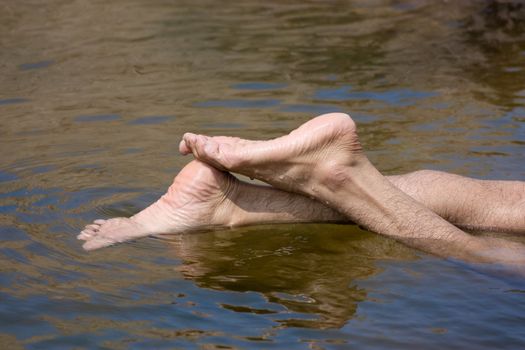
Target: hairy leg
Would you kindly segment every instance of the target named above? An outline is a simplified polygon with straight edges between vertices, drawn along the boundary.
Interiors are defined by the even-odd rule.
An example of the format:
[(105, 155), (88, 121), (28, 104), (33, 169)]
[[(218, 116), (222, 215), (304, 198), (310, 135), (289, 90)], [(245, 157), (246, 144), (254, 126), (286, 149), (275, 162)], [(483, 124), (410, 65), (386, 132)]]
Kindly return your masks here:
[[(179, 173), (165, 195), (155, 203), (130, 218), (115, 218), (107, 220), (98, 220), (86, 227), (78, 238), (86, 241), (83, 248), (90, 250), (101, 248), (113, 244), (154, 234), (188, 232), (216, 227), (226, 227), (273, 223), (312, 222), (349, 222), (345, 216), (315, 200), (299, 194), (284, 191), (268, 186), (262, 186), (245, 183), (228, 174), (199, 161), (193, 161)], [(430, 171), (421, 171), (404, 175), (388, 177), (391, 182), (443, 217), (449, 212), (459, 221), (468, 223), (467, 227), (504, 227), (508, 230), (507, 222), (495, 226), (498, 216), (483, 215), (482, 211), (477, 211), (479, 217), (470, 218), (472, 204), (467, 206), (462, 196), (471, 195), (481, 197), (475, 191), (479, 181), (462, 177), (462, 190), (451, 188), (450, 177), (457, 177), (454, 175)], [(511, 191), (513, 182), (498, 182), (489, 184), (516, 194)], [(447, 203), (438, 197), (447, 192), (446, 200), (455, 194), (455, 199)], [(494, 201), (498, 198), (491, 199), (486, 196), (481, 198), (482, 202)], [(450, 210), (453, 206), (457, 207), (458, 211)], [(507, 215), (512, 212), (509, 207)]]
[(515, 181), (480, 180), (433, 170), (421, 170), (407, 174), (387, 177), (395, 186), (433, 211), (448, 221), (460, 227), (471, 230), (525, 234), (525, 182)]
[[(196, 161), (187, 165), (177, 176), (165, 195), (152, 205), (130, 218), (115, 218), (108, 220), (98, 220), (87, 226), (78, 238), (85, 240), (84, 248), (90, 250), (154, 234), (188, 232), (215, 227), (223, 227), (270, 223), (309, 222), (342, 222), (349, 221), (347, 217), (319, 202), (305, 196), (280, 190), (270, 187), (247, 184), (224, 172), (219, 171), (203, 163)], [(461, 227), (494, 231), (525, 232), (525, 218), (523, 214), (525, 205), (525, 186), (522, 182), (500, 181), (481, 181), (435, 171), (424, 170), (404, 175), (387, 177), (391, 183), (439, 215)], [(229, 140), (227, 137), (218, 140)]]
[[(216, 227), (226, 227), (273, 223), (312, 222), (349, 222), (345, 216), (315, 200), (299, 194), (283, 191), (272, 187), (255, 185), (242, 182), (225, 172), (219, 171), (201, 162), (195, 161), (184, 168), (176, 178), (166, 194), (161, 199), (131, 218), (115, 218), (108, 220), (97, 220), (92, 224), (88, 225), (78, 238), (86, 240), (84, 247), (89, 250), (96, 249), (117, 243), (154, 234), (186, 232)], [(441, 216), (464, 227), (500, 231), (525, 232), (525, 227), (523, 217), (523, 196), (525, 189), (519, 190), (520, 182), (487, 182), (434, 171), (419, 171), (411, 174), (387, 177), (390, 182)], [(504, 201), (513, 197), (522, 204), (514, 206)], [(496, 211), (493, 207), (497, 202), (501, 202)], [(182, 205), (183, 200), (191, 204)], [(493, 190), (484, 190), (485, 186)]]
[[(434, 212), (448, 221), (461, 228), (471, 230), (525, 234), (525, 183), (518, 181), (505, 181), (479, 180), (443, 172), (430, 170), (422, 170), (411, 173), (386, 177), (393, 185)], [(243, 214), (235, 218), (235, 226), (253, 224), (297, 222), (349, 222), (348, 218), (336, 211), (317, 201), (305, 196), (280, 190), (272, 187), (252, 185), (239, 181), (247, 198), (237, 203), (243, 210)], [(264, 217), (257, 214), (264, 213)]]
[(271, 187), (248, 184), (240, 181), (228, 173), (220, 171), (200, 161), (193, 161), (186, 166), (175, 178), (168, 190), (159, 200), (130, 218), (114, 218), (107, 220), (98, 220), (86, 226), (82, 232), (78, 235), (78, 239), (86, 241), (83, 246), (88, 251), (151, 235), (160, 234), (189, 232), (214, 228), (270, 223), (313, 222), (335, 222), (345, 220), (344, 216), (316, 201), (300, 195), (279, 190)]
[(166, 193), (157, 201), (145, 209), (130, 218), (114, 218), (107, 220), (96, 220), (93, 224), (87, 225), (77, 238), (86, 241), (83, 246), (85, 250), (92, 250), (118, 243), (154, 234), (184, 232), (217, 224), (222, 225), (227, 224), (227, 214), (231, 208), (229, 199), (236, 186), (236, 181), (233, 176), (219, 171), (198, 161), (193, 161), (186, 166), (176, 177)]
[(525, 246), (504, 240), (479, 238), (466, 234), (396, 187), (372, 165), (362, 151), (357, 135), (355, 123), (347, 114), (333, 113), (314, 118), (286, 136), (267, 141), (253, 141), (222, 137), (212, 138), (201, 135), (185, 134), (179, 147), (182, 154), (192, 153), (195, 157), (214, 166), (260, 179), (278, 188), (303, 194), (316, 199), (333, 208), (355, 222), (371, 230), (400, 240), (412, 246), (441, 256), (454, 257), (477, 262), (496, 262), (508, 264), (525, 264)]

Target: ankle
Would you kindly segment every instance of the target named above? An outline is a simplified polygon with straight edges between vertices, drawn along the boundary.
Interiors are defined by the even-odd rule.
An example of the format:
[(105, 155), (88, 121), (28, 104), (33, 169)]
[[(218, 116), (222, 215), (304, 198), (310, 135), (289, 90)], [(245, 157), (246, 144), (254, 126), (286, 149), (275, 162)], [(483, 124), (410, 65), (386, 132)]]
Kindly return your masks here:
[(226, 227), (235, 227), (244, 225), (246, 215), (242, 207), (245, 201), (243, 188), (243, 184), (232, 175), (228, 173), (228, 182), (224, 187), (223, 198), (218, 205), (213, 216), (213, 221), (217, 223), (218, 225)]
[[(349, 163), (329, 161), (324, 164), (316, 171), (318, 175), (314, 181), (318, 183), (326, 191), (335, 195), (336, 194), (344, 190), (346, 191), (358, 188), (363, 181), (360, 179), (366, 179), (378, 172), (368, 160), (366, 157), (358, 157)], [(317, 191), (315, 186), (310, 186), (314, 193), (307, 193), (315, 196)]]
[(314, 197), (330, 207), (335, 208), (357, 223), (371, 230), (381, 232), (377, 226), (377, 223), (381, 222), (387, 225), (393, 224), (396, 215), (388, 204), (393, 198), (397, 197), (399, 191), (363, 156), (349, 165), (334, 165), (325, 171), (322, 181), (320, 183), (320, 192), (312, 194)]

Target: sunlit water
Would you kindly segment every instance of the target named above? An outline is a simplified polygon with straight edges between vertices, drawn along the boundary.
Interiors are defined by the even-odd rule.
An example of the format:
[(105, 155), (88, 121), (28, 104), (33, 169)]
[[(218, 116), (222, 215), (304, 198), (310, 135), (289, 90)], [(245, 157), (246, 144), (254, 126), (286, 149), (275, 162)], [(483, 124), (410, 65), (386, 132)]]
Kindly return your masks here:
[(349, 112), (357, 121), (368, 156), (386, 175), (426, 168), (443, 170), (480, 178), (525, 179), (525, 37), (523, 8), (518, 6), (505, 16), (480, 2), (402, 1), (305, 2), (205, 1), (6, 1), (0, 2), (0, 318), (0, 347), (4, 349), (346, 349), (350, 348), (419, 349), (467, 348), (516, 349), (525, 347), (525, 283), (522, 279), (482, 273), (462, 264), (427, 255), (380, 236), (345, 225), (271, 225), (186, 235), (168, 241), (149, 238), (86, 254), (75, 236), (92, 219), (132, 215), (163, 194), (175, 174), (190, 160), (177, 154), (177, 142), (185, 131), (263, 138), (279, 136), (319, 113), (331, 111)]

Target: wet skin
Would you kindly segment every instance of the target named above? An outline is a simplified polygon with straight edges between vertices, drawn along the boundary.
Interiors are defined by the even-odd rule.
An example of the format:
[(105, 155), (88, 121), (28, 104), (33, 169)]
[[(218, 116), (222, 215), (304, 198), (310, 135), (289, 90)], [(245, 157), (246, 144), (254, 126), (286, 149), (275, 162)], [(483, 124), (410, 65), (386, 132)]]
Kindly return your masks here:
[[(180, 233), (216, 227), (227, 227), (269, 223), (314, 222), (349, 222), (343, 215), (319, 202), (298, 194), (283, 191), (267, 186), (261, 186), (245, 183), (226, 172), (218, 170), (202, 162), (196, 160), (189, 163), (176, 177), (166, 193), (155, 203), (130, 218), (115, 218), (107, 220), (96, 220), (93, 224), (87, 225), (78, 238), (85, 241), (84, 248), (88, 250), (96, 249), (118, 243), (151, 235), (166, 233)], [(525, 231), (525, 225), (512, 225), (519, 220), (500, 220), (501, 216), (519, 218), (519, 211), (510, 199), (513, 191), (520, 183), (505, 181), (483, 181), (470, 179), (450, 174), (426, 170), (408, 174), (388, 177), (389, 181), (402, 190), (440, 215), (462, 227), (481, 230), (504, 231), (520, 233)], [(474, 207), (481, 195), (487, 193), (486, 186), (494, 188), (494, 192), (506, 197), (507, 207), (503, 201), (499, 206), (501, 215), (491, 215), (486, 210), (486, 206)], [(461, 194), (470, 194), (463, 199), (471, 210), (464, 212), (457, 205), (458, 201), (451, 202), (439, 200), (438, 192), (455, 193), (455, 199), (461, 198)], [(451, 188), (451, 183), (463, 188), (463, 193), (455, 186)], [(497, 198), (493, 198), (492, 202), (497, 204)], [(473, 206), (477, 214), (473, 215), (472, 210)], [(444, 199), (451, 198), (447, 194)]]
[(154, 234), (188, 232), (194, 230), (216, 225), (229, 225), (229, 214), (232, 205), (228, 197), (234, 186), (235, 179), (230, 175), (219, 171), (198, 161), (193, 161), (184, 168), (176, 177), (166, 193), (157, 201), (145, 209), (130, 218), (115, 218), (107, 220), (96, 220), (92, 225), (87, 225), (77, 238), (86, 241), (83, 246), (87, 251), (126, 241)]
[[(521, 215), (525, 200), (525, 187), (522, 182), (481, 181), (438, 172), (422, 171), (386, 179), (370, 163), (362, 151), (353, 121), (345, 114), (336, 113), (316, 117), (284, 137), (268, 141), (252, 141), (226, 137), (210, 137), (186, 133), (179, 147), (182, 154), (192, 154), (203, 162), (194, 161), (182, 170), (166, 194), (154, 204), (129, 219), (123, 218), (96, 221), (84, 229), (78, 238), (85, 240), (84, 248), (89, 250), (153, 234), (186, 232), (216, 226), (235, 226), (269, 222), (354, 221), (374, 231), (391, 236), (418, 248), (444, 256), (452, 256), (475, 261), (495, 261), (509, 263), (521, 263), (523, 257), (520, 246), (501, 240), (492, 241), (475, 238), (457, 229), (427, 208), (452, 221), (466, 227), (516, 232), (525, 232), (525, 221)], [(231, 175), (217, 169), (233, 171), (263, 180), (286, 191), (242, 183)], [(484, 206), (475, 207), (481, 196), (491, 200), (499, 210), (490, 215)], [(463, 201), (447, 201), (451, 193)], [(427, 220), (432, 220), (436, 226), (428, 226)], [(513, 220), (502, 220), (502, 213)], [(429, 231), (421, 230), (418, 222)], [(514, 194), (514, 200), (509, 200), (509, 194)], [(495, 244), (497, 249), (488, 249)], [(506, 256), (502, 260), (502, 249)]]
[[(281, 189), (307, 195), (339, 212), (349, 219), (372, 231), (392, 237), (414, 247), (440, 256), (456, 258), (474, 262), (491, 262), (523, 267), (525, 263), (525, 246), (509, 241), (472, 236), (462, 231), (396, 187), (373, 166), (362, 151), (354, 121), (347, 114), (331, 113), (314, 118), (285, 136), (270, 141), (253, 141), (224, 137), (210, 137), (187, 133), (178, 147), (183, 155), (192, 153), (196, 158), (217, 167), (259, 179)], [(519, 211), (524, 207), (523, 191), (517, 202)]]

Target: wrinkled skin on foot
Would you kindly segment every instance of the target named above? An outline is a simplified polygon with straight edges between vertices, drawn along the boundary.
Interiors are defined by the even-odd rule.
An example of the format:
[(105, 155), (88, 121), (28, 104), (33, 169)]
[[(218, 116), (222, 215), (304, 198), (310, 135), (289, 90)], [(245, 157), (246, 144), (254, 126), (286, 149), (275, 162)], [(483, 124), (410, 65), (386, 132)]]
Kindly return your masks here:
[(233, 207), (230, 197), (234, 195), (238, 185), (238, 180), (228, 173), (222, 172), (210, 166), (199, 161), (192, 161), (177, 175), (167, 192), (155, 203), (130, 218), (115, 218), (107, 220), (95, 220), (93, 224), (87, 225), (77, 238), (85, 241), (83, 248), (87, 250), (92, 250), (150, 235), (161, 234), (187, 232), (218, 226), (230, 226), (230, 220)]
[(289, 134), (272, 140), (264, 141), (253, 141), (230, 137), (211, 137), (189, 133), (185, 134), (179, 145), (179, 151), (184, 155), (192, 153), (194, 157), (219, 169), (224, 169), (262, 180), (274, 186), (285, 190), (303, 193), (311, 196), (315, 194), (316, 189), (312, 185), (324, 179), (337, 180), (338, 169), (359, 162), (366, 161), (357, 136), (355, 123), (348, 115), (341, 113), (332, 113), (319, 116), (307, 122)]

